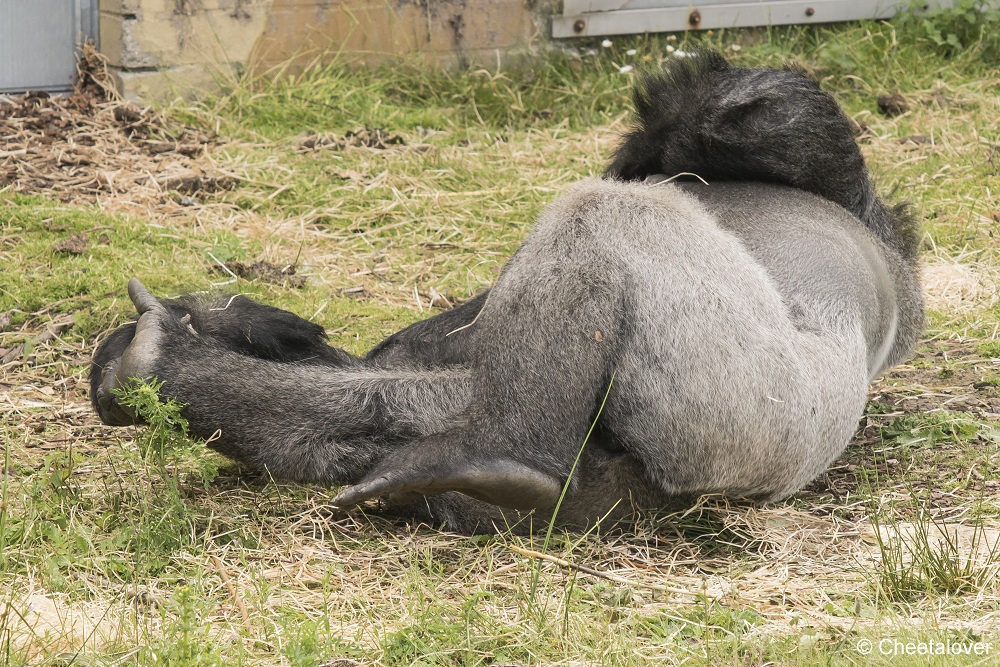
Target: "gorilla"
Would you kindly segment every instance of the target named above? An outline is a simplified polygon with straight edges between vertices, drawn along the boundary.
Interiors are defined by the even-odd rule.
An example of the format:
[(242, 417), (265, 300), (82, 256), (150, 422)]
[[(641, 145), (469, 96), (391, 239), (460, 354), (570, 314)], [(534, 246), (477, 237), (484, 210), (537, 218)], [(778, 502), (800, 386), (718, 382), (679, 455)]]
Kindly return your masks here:
[(290, 313), (235, 296), (157, 300), (134, 278), (127, 287), (140, 317), (111, 333), (96, 352), (91, 371), (92, 404), (105, 423), (122, 426), (138, 421), (114, 391), (139, 378), (158, 378), (162, 397), (182, 401), (191, 432), (225, 455), (284, 479), (345, 487), (332, 503), (345, 509), (378, 497), (395, 510), (463, 532), (491, 531), (517, 525), (585, 525), (708, 492), (763, 502), (787, 497), (819, 474), (845, 449), (863, 413), (869, 382), (910, 353), (924, 322), (917, 263), (918, 228), (904, 206), (888, 206), (877, 195), (847, 118), (832, 98), (798, 70), (739, 68), (712, 52), (675, 62), (660, 73), (643, 75), (634, 92), (635, 118), (601, 179), (584, 180), (552, 202), (487, 293), (390, 336), (360, 359), (326, 344), (323, 329)]

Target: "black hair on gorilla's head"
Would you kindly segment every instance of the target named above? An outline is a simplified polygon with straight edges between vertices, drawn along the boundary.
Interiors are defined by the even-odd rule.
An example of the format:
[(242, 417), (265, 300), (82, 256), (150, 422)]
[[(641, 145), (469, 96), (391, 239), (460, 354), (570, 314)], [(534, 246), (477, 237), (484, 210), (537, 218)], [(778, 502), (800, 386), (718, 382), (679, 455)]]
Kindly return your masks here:
[(604, 176), (624, 180), (641, 180), (651, 175), (691, 173), (707, 181), (730, 180), (778, 183), (811, 192), (842, 206), (861, 220), (872, 232), (911, 261), (915, 260), (919, 238), (917, 225), (902, 205), (890, 209), (878, 198), (856, 141), (854, 123), (842, 112), (837, 102), (799, 69), (751, 69), (732, 66), (718, 52), (707, 51), (676, 59), (660, 72), (642, 74), (633, 92), (635, 111), (633, 126), (626, 132)]

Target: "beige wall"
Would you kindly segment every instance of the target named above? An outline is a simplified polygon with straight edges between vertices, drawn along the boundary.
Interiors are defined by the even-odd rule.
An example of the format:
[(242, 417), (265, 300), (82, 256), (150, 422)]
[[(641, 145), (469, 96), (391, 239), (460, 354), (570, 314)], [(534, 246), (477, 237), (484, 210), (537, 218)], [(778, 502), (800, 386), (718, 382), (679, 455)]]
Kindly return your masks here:
[(292, 61), (299, 67), (318, 58), (327, 62), (335, 58), (372, 62), (410, 54), (445, 63), (467, 60), (496, 63), (497, 57), (525, 50), (530, 44), (540, 40), (548, 10), (533, 0), (284, 0), (101, 0), (100, 45), (119, 79), (124, 95), (151, 97), (193, 96), (217, 87), (220, 80), (246, 68), (258, 73)]

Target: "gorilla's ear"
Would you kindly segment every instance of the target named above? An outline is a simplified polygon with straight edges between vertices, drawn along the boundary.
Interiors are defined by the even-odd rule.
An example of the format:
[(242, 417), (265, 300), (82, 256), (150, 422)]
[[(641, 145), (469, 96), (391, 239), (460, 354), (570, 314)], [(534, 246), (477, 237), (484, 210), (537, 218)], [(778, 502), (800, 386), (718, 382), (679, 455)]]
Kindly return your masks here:
[(562, 483), (557, 479), (525, 464), (508, 458), (487, 457), (469, 450), (456, 443), (445, 434), (412, 444), (397, 452), (391, 453), (370, 473), (358, 483), (342, 491), (333, 501), (334, 506), (346, 508), (377, 497), (390, 497), (395, 500), (406, 501), (418, 496), (435, 495), (450, 491), (457, 491), (477, 499), (504, 507), (523, 510), (554, 507), (562, 490)]

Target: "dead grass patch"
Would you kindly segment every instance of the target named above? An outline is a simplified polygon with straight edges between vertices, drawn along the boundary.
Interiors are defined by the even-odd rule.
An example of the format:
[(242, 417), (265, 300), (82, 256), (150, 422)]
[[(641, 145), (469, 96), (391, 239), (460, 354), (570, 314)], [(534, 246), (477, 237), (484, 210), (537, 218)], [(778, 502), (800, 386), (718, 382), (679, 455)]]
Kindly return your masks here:
[(968, 256), (936, 254), (925, 260), (922, 276), (926, 307), (937, 311), (954, 315), (964, 315), (993, 308), (998, 302), (998, 284), (996, 268), (992, 262), (980, 259), (982, 252), (967, 253)]

